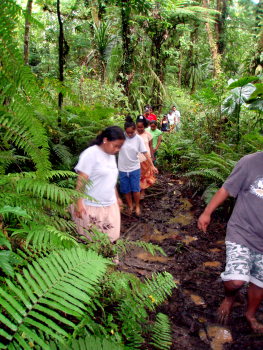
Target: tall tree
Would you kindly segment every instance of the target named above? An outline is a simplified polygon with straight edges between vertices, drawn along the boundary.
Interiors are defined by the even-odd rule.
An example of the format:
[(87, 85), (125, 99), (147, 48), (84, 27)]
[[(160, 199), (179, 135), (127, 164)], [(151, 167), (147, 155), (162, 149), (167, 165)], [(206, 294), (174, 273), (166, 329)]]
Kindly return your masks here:
[(153, 86), (152, 97), (153, 95), (153, 103), (157, 108), (161, 107), (163, 98), (161, 91), (164, 89), (162, 87), (165, 81), (165, 75), (167, 59), (169, 58), (169, 48), (174, 46), (174, 40), (176, 33), (176, 29), (179, 24), (191, 23), (198, 24), (205, 21), (210, 21), (211, 15), (216, 12), (199, 6), (190, 6), (184, 2), (177, 0), (176, 1), (156, 2), (151, 14), (145, 21), (144, 16), (141, 20), (141, 24), (151, 41), (151, 53), (153, 70), (156, 76)]
[[(221, 59), (220, 55), (218, 51), (218, 47), (216, 43), (212, 29), (209, 22), (206, 22), (205, 25), (208, 37), (209, 44), (213, 63), (213, 76), (216, 78), (220, 74), (221, 70)], [(209, 0), (203, 0), (203, 5), (205, 8), (209, 8)]]
[(132, 21), (132, 17), (133, 13), (138, 14), (146, 13), (151, 7), (151, 0), (111, 0), (111, 3), (115, 4), (120, 10), (121, 27), (122, 49), (121, 81), (124, 87), (125, 94), (129, 97), (130, 91), (130, 85), (133, 79), (134, 75), (134, 62), (133, 58), (136, 46), (136, 40), (135, 40), (132, 32), (133, 28)]
[(216, 8), (218, 12), (218, 14), (216, 17), (215, 26), (216, 38), (216, 42), (218, 54), (222, 55), (224, 53), (225, 47), (225, 43), (226, 37), (225, 39), (226, 24), (226, 20), (228, 13), (229, 6), (232, 1), (233, 0), (217, 0), (217, 4)]
[(263, 48), (263, 0), (260, 0), (256, 8), (256, 34), (257, 38), (256, 51), (250, 66), (252, 74), (259, 74), (263, 72), (263, 60), (262, 56)]
[[(57, 0), (57, 14), (59, 26), (59, 36), (58, 40), (59, 48), (59, 80), (61, 83), (61, 85), (63, 85), (64, 77), (64, 67), (66, 59), (66, 55), (67, 55), (69, 51), (69, 47), (65, 39), (64, 34), (63, 22), (61, 17), (60, 4), (60, 0)], [(60, 90), (58, 97), (58, 106), (59, 110), (58, 121), (58, 125), (61, 125), (61, 112), (63, 101), (63, 94)]]
[(33, 0), (29, 0), (27, 1), (26, 14), (25, 23), (24, 42), (24, 60), (25, 64), (29, 65), (29, 50), (30, 34), (30, 30), (31, 24), (30, 19), (32, 12), (32, 8)]

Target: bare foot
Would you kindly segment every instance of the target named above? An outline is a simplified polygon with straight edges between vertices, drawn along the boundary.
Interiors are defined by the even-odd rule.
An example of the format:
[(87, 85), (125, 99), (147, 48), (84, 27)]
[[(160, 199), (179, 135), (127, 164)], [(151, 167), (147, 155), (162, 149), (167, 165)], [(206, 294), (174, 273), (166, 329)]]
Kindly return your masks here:
[(252, 317), (246, 314), (246, 318), (249, 323), (252, 330), (256, 333), (263, 333), (263, 324), (259, 323), (256, 319), (255, 317)]
[(130, 215), (132, 215), (133, 211), (133, 207), (129, 207), (127, 210), (127, 214)]
[(136, 207), (135, 212), (136, 216), (140, 217), (139, 216), (141, 215), (141, 212), (140, 207)]
[(232, 308), (235, 300), (235, 297), (225, 297), (219, 308), (217, 312), (217, 316), (219, 323), (224, 324), (225, 324), (228, 322), (231, 311)]

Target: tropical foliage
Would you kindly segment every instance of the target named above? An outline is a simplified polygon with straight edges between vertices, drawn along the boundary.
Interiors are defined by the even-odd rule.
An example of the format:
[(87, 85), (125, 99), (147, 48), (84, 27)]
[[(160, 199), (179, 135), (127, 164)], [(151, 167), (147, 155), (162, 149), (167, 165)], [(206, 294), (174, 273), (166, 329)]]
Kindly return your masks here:
[(140, 280), (133, 275), (117, 271), (112, 261), (116, 255), (124, 254), (135, 246), (146, 250), (153, 254), (165, 254), (161, 248), (150, 243), (119, 240), (114, 246), (96, 227), (90, 233), (92, 241), (78, 235), (69, 214), (72, 203), (81, 195), (74, 190), (76, 174), (72, 171), (79, 154), (102, 128), (112, 124), (123, 125), (124, 115), (142, 113), (145, 105), (151, 103), (160, 119), (175, 103), (182, 114), (181, 131), (165, 135), (158, 157), (158, 166), (188, 177), (190, 183), (205, 191), (204, 197), (208, 198), (221, 184), (242, 155), (262, 149), (262, 0), (257, 4), (249, 0), (228, 1), (220, 0), (202, 1), (157, 1), (151, 0), (129, 1), (99, 1), (2, 0), (0, 4), (0, 189), (0, 279), (0, 349), (141, 349), (147, 341), (153, 349), (168, 349), (172, 346), (170, 322), (166, 314), (157, 313), (157, 307), (171, 294), (175, 284), (171, 275), (167, 273), (153, 275), (151, 279)]

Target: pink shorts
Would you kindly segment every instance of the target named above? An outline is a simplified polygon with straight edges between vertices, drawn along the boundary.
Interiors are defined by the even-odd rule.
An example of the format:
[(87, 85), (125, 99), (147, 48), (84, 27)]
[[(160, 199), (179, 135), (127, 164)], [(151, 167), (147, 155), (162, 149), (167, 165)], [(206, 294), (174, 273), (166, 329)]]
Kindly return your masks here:
[(100, 207), (84, 205), (86, 211), (82, 218), (78, 218), (75, 214), (73, 205), (69, 208), (73, 219), (77, 226), (78, 233), (85, 236), (90, 239), (91, 239), (88, 231), (95, 227), (97, 227), (101, 231), (108, 235), (111, 242), (116, 241), (120, 236), (120, 209), (117, 202), (110, 206), (104, 207)]

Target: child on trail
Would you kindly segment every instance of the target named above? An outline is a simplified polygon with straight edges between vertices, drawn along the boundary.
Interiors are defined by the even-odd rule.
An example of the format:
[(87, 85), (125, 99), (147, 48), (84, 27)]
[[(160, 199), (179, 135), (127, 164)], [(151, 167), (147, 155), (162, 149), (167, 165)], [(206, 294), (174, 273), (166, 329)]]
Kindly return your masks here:
[(162, 139), (162, 133), (157, 127), (157, 122), (155, 121), (151, 121), (150, 123), (150, 127), (146, 129), (152, 136), (153, 137), (152, 141), (153, 153), (153, 160), (155, 163), (157, 155), (157, 151), (161, 143)]
[(162, 120), (161, 123), (161, 131), (165, 132), (169, 132), (170, 128), (169, 121), (167, 115), (164, 115)]
[(230, 196), (237, 198), (233, 212), (227, 226), (226, 245), (226, 264), (225, 271), (220, 275), (224, 283), (225, 293), (225, 297), (218, 311), (219, 320), (226, 321), (230, 315), (231, 309), (237, 296), (239, 291), (245, 283), (249, 283), (247, 308), (245, 316), (253, 330), (257, 332), (263, 332), (263, 325), (258, 322), (255, 317), (256, 312), (263, 298), (263, 214), (262, 210), (263, 198), (263, 152), (258, 152), (243, 157), (239, 161), (232, 172), (218, 192), (213, 197), (198, 220), (198, 228), (206, 232), (211, 219), (211, 215), (217, 207), (225, 201)]
[(153, 112), (153, 110), (151, 106), (147, 105), (146, 107), (145, 105), (145, 110), (144, 117), (149, 121), (153, 121), (153, 120), (157, 121), (157, 117)]
[(120, 183), (120, 192), (124, 194), (128, 205), (128, 213), (132, 215), (133, 209), (133, 199), (135, 203), (135, 212), (138, 217), (141, 213), (140, 206), (140, 177), (141, 173), (140, 166), (140, 162), (138, 158), (139, 153), (143, 153), (148, 161), (153, 166), (151, 159), (147, 152), (146, 148), (142, 139), (139, 135), (136, 134), (136, 126), (131, 117), (127, 116), (124, 127), (125, 131), (125, 142), (119, 153), (118, 163)]
[[(116, 187), (118, 172), (115, 156), (121, 148), (125, 140), (125, 136), (123, 130), (117, 126), (113, 126), (107, 128), (98, 135), (96, 139), (92, 141), (89, 147), (81, 153), (80, 157), (75, 169), (78, 174), (77, 184), (76, 189), (85, 193), (90, 198), (79, 199), (76, 204), (75, 208), (71, 207), (71, 212), (73, 219), (76, 223), (79, 234), (89, 237), (86, 231), (95, 225), (103, 232), (107, 234), (111, 242), (116, 241), (120, 235), (120, 208), (122, 202), (117, 192)], [(86, 182), (90, 179), (90, 183)]]
[(158, 171), (154, 166), (152, 161), (153, 155), (153, 150), (152, 141), (153, 137), (149, 132), (145, 130), (148, 125), (148, 123), (145, 117), (141, 115), (136, 119), (136, 124), (137, 134), (142, 138), (146, 148), (149, 158), (147, 160), (144, 154), (140, 154), (139, 156), (141, 171), (140, 185), (141, 191), (141, 198), (142, 200), (145, 196), (145, 189), (149, 187), (155, 183), (156, 179), (154, 175), (154, 174), (158, 172)]

